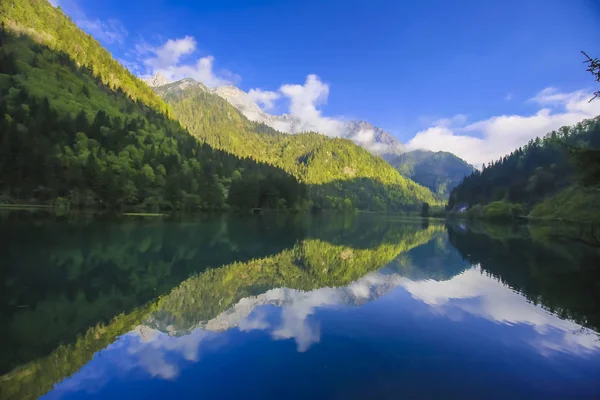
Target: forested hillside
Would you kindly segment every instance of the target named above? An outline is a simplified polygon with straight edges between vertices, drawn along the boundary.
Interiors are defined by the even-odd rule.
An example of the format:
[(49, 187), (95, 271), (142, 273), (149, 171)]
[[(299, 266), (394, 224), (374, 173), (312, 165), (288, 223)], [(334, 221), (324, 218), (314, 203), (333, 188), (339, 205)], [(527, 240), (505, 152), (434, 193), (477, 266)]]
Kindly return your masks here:
[[(140, 207), (147, 209), (222, 209), (226, 204), (230, 190), (234, 188), (232, 202), (241, 207), (282, 207), (298, 205), (307, 193), (295, 179), (279, 169), (250, 160), (244, 160), (214, 149), (191, 136), (176, 122), (139, 101), (134, 101), (120, 90), (112, 91), (87, 67), (78, 65), (65, 54), (32, 41), (27, 35), (16, 36), (3, 28), (0, 34), (2, 43), (0, 71), (0, 132), (0, 188), (4, 201), (47, 203), (58, 202), (62, 205), (85, 207), (98, 206), (111, 208)], [(235, 188), (247, 180), (257, 190), (241, 199)]]
[(203, 85), (185, 80), (160, 87), (156, 89), (171, 106), (176, 117), (190, 132), (216, 148), (231, 152), (241, 157), (247, 157), (279, 167), (309, 186), (310, 197), (316, 207), (341, 209), (354, 208), (378, 211), (417, 210), (423, 202), (436, 203), (435, 199), (429, 190), (403, 177), (381, 158), (372, 155), (349, 140), (329, 137), (315, 133), (308, 133), (292, 135), (280, 133), (265, 125), (249, 121), (241, 113), (225, 100), (207, 91)]
[[(114, 61), (98, 43), (80, 30), (63, 14), (45, 1), (2, 2), (0, 41), (0, 192), (2, 202), (52, 204), (66, 207), (137, 208), (154, 210), (161, 209), (222, 209), (231, 205), (236, 207), (301, 208), (306, 201), (307, 190), (293, 177), (278, 168), (216, 150), (194, 138), (181, 125), (163, 114), (167, 107), (147, 86)], [(251, 191), (239, 189), (251, 186)]]
[(589, 221), (591, 217), (597, 218), (597, 205), (600, 198), (599, 194), (598, 151), (600, 147), (600, 117), (583, 121), (571, 127), (566, 126), (549, 133), (543, 138), (532, 140), (525, 146), (517, 149), (510, 154), (485, 166), (481, 171), (475, 171), (451, 192), (448, 204), (449, 209), (472, 207), (470, 212), (488, 217), (525, 214), (532, 210), (531, 215), (535, 217), (546, 217)]
[(474, 171), (474, 167), (458, 157), (451, 153), (442, 151), (436, 152), (425, 150), (414, 150), (403, 154), (386, 156), (383, 158), (387, 161), (403, 175), (411, 179), (417, 183), (430, 189), (439, 200), (446, 201), (451, 190), (459, 184), (465, 176), (469, 175)]
[(430, 191), (402, 177), (385, 163), (347, 140), (331, 139), (315, 134), (289, 136), (249, 121), (224, 100), (205, 91), (201, 85), (190, 86), (187, 90), (165, 94), (176, 110), (172, 113), (197, 137), (192, 137), (179, 123), (169, 118), (170, 108), (145, 84), (120, 65), (97, 41), (77, 28), (71, 20), (44, 0), (3, 1), (0, 8), (3, 26), (0, 74), (0, 109), (2, 133), (0, 140), (0, 194), (3, 202), (43, 203), (74, 207), (161, 209), (211, 209), (260, 207), (305, 209), (313, 205), (317, 208), (345, 210), (360, 209), (380, 211), (417, 210), (423, 202), (435, 203)]
[(126, 95), (134, 100), (138, 100), (151, 107), (163, 111), (167, 111), (167, 106), (147, 85), (118, 63), (107, 50), (102, 47), (93, 37), (80, 30), (59, 8), (55, 8), (46, 0), (2, 0), (0, 4), (0, 16), (7, 29), (15, 33), (25, 34), (38, 43), (47, 45), (51, 49), (59, 52), (63, 52), (71, 58), (77, 66), (85, 66), (105, 85), (112, 89), (121, 89)]

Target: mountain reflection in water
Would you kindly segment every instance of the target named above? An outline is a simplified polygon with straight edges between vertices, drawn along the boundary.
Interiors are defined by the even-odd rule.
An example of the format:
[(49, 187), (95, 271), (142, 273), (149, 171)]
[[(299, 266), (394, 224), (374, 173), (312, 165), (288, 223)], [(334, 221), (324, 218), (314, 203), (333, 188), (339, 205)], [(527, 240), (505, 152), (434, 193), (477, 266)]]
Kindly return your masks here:
[[(280, 398), (397, 398), (401, 392), (410, 398), (455, 397), (470, 398), (596, 398), (600, 393), (596, 380), (600, 366), (598, 270), (600, 251), (571, 241), (559, 241), (531, 228), (475, 227), (406, 222), (368, 216), (345, 217), (210, 219), (183, 223), (175, 220), (154, 221), (46, 221), (35, 227), (32, 220), (10, 217), (5, 225), (23, 235), (36, 228), (27, 256), (6, 247), (10, 264), (5, 281), (27, 285), (26, 274), (15, 265), (25, 260), (26, 272), (33, 273), (37, 261), (43, 275), (62, 273), (77, 258), (80, 273), (53, 281), (37, 295), (9, 286), (3, 335), (13, 348), (3, 356), (3, 366), (12, 365), (0, 379), (0, 393), (8, 398), (110, 398), (141, 397), (196, 398), (199, 392), (208, 398)], [(52, 325), (44, 346), (38, 344), (36, 316), (40, 310), (53, 310), (60, 319), (61, 309), (74, 310), (84, 306), (85, 316), (73, 325)], [(95, 239), (95, 244), (78, 248), (74, 258), (76, 238), (84, 234)], [(120, 271), (109, 268), (110, 278), (102, 279), (103, 267), (138, 262)], [(9, 307), (25, 298), (33, 305), (24, 310)], [(125, 308), (104, 301), (118, 293)], [(111, 250), (98, 262), (95, 248)], [(79, 292), (72, 289), (72, 281), (83, 283)], [(158, 286), (148, 297), (143, 287)], [(122, 287), (115, 288), (114, 277), (120, 278)], [(167, 266), (157, 268), (157, 259)], [(426, 384), (433, 378), (437, 385)]]

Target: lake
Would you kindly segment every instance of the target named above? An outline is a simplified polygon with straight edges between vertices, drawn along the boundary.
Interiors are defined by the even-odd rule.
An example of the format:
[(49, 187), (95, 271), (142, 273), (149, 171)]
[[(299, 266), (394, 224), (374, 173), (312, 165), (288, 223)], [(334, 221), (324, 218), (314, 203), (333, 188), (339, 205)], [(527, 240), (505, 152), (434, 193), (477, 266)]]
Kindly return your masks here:
[(155, 217), (59, 216), (27, 212), (0, 212), (1, 308), (0, 399), (130, 399), (135, 398), (192, 399), (405, 399), (599, 399), (600, 389), (600, 250), (579, 241), (554, 235), (551, 227), (472, 225), (360, 215), (352, 216)]

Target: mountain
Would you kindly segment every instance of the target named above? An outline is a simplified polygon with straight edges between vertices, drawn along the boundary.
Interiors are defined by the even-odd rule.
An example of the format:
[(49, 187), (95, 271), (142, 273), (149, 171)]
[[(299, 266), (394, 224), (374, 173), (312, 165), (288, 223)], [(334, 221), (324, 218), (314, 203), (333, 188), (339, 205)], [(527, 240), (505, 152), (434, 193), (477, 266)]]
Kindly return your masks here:
[[(303, 292), (307, 293), (316, 289), (342, 287), (380, 269), (401, 255), (426, 243), (443, 229), (440, 225), (421, 229), (419, 225), (393, 232), (394, 240), (365, 248), (356, 248), (344, 245), (337, 245), (316, 239), (300, 240), (293, 247), (273, 256), (242, 263), (238, 262), (195, 275), (183, 282), (166, 296), (160, 299), (154, 312), (154, 327), (163, 329), (170, 324), (177, 332), (184, 333), (197, 326), (206, 327), (207, 322), (214, 319), (227, 310), (235, 311), (235, 307), (244, 297), (260, 295), (271, 289), (282, 288), (295, 289), (287, 294)], [(375, 285), (382, 289), (395, 279), (386, 280), (383, 276), (376, 280), (382, 285)], [(283, 301), (284, 292), (276, 291), (279, 299)], [(351, 294), (344, 290), (343, 294), (350, 299)], [(373, 284), (373, 280), (368, 279), (362, 283)], [(353, 298), (360, 301), (361, 295)], [(365, 295), (366, 288), (360, 292)]]
[[(249, 158), (281, 168), (309, 187), (309, 196), (316, 208), (346, 209), (351, 208), (379, 211), (417, 210), (423, 202), (433, 203), (437, 202), (429, 190), (402, 176), (382, 159), (371, 154), (363, 148), (346, 139), (329, 137), (312, 132), (301, 133), (293, 135), (281, 133), (263, 122), (251, 121), (244, 114), (231, 104), (232, 101), (247, 112), (261, 112), (238, 88), (226, 87), (209, 90), (203, 85), (188, 78), (180, 81), (153, 88), (171, 107), (177, 119), (193, 134), (211, 146), (244, 158)], [(282, 122), (286, 118), (281, 118), (277, 121)], [(230, 100), (224, 100), (225, 94)]]
[[(124, 68), (94, 39), (80, 30), (62, 11), (43, 0), (11, 0), (0, 3), (0, 13), (2, 25), (0, 56), (0, 164), (0, 197), (3, 202), (49, 204), (64, 207), (159, 210), (186, 209), (268, 208), (305, 209), (313, 206), (318, 209), (393, 211), (416, 211), (423, 202), (437, 202), (430, 191), (403, 177), (382, 160), (348, 140), (309, 133), (294, 135), (283, 134), (264, 124), (250, 121), (229, 103), (199, 83), (188, 79), (155, 88), (168, 101), (170, 106), (147, 85)], [(156, 77), (151, 84), (164, 83), (164, 78)]]
[[(222, 86), (211, 90), (207, 88), (206, 89), (226, 100), (251, 121), (264, 124), (280, 132), (295, 134), (319, 130), (313, 125), (290, 114), (275, 115), (264, 112), (259, 106), (246, 92), (234, 86)], [(349, 139), (366, 149), (373, 154), (383, 156), (391, 156), (400, 154), (405, 151), (404, 146), (394, 137), (383, 129), (376, 127), (365, 121), (346, 121), (340, 122), (332, 122), (336, 137)], [(145, 81), (160, 94), (165, 95), (166, 78), (159, 74)]]
[(464, 177), (471, 174), (475, 169), (473, 166), (451, 153), (442, 151), (434, 152), (427, 150), (415, 150), (397, 155), (384, 156), (384, 159), (397, 169), (401, 174), (430, 189), (440, 200), (447, 199), (450, 191), (462, 181)]
[(156, 88), (161, 88), (159, 93), (162, 97), (170, 93), (175, 93), (183, 90), (189, 87), (194, 87), (200, 90), (207, 91), (211, 90), (202, 83), (198, 82), (191, 78), (186, 78), (174, 83), (170, 83), (159, 76), (155, 76), (155, 77), (147, 81), (150, 84), (161, 83), (158, 85), (151, 85), (151, 87)]
[(351, 140), (363, 147), (373, 154), (379, 155), (385, 158), (389, 156), (399, 155), (406, 151), (403, 144), (390, 134), (384, 130), (373, 125), (365, 121), (349, 121), (344, 123), (344, 133), (342, 136)]
[[(226, 100), (243, 113), (249, 120), (265, 124), (281, 132), (294, 134), (318, 130), (314, 125), (290, 114), (274, 115), (265, 112), (251, 99), (247, 93), (236, 87), (217, 87), (213, 92)], [(394, 137), (382, 129), (376, 127), (365, 121), (347, 121), (339, 122), (333, 122), (336, 137), (349, 139), (376, 155), (401, 154), (404, 150), (404, 146)]]
[(159, 73), (153, 76), (153, 77), (144, 81), (151, 87), (156, 87), (168, 84), (169, 80), (163, 75)]
[(0, 18), (8, 31), (18, 34), (26, 35), (35, 42), (47, 46), (57, 53), (63, 53), (79, 66), (87, 67), (93, 75), (99, 78), (105, 86), (111, 89), (120, 89), (128, 96), (135, 100), (139, 100), (149, 107), (165, 112), (169, 111), (165, 104), (150, 88), (113, 58), (111, 54), (105, 49), (91, 36), (80, 30), (59, 8), (55, 8), (45, 0), (2, 0), (0, 4)]
[(480, 171), (476, 170), (468, 176), (451, 192), (448, 203), (448, 208), (454, 210), (469, 209), (467, 214), (473, 217), (492, 218), (510, 218), (527, 214), (531, 217), (600, 223), (600, 214), (597, 209), (600, 202), (600, 116), (577, 123), (573, 126), (565, 126), (540, 138), (539, 137), (498, 160), (492, 162)]
[[(460, 182), (464, 176), (472, 172), (474, 168), (463, 160), (447, 152), (433, 152), (424, 150), (406, 151), (403, 145), (393, 136), (384, 130), (364, 121), (344, 121), (335, 123), (336, 133), (339, 137), (351, 140), (371, 153), (382, 157), (398, 170), (400, 174), (433, 191), (438, 199), (445, 200), (450, 190)], [(280, 132), (296, 134), (315, 130), (314, 126), (290, 114), (274, 115), (264, 112), (256, 102), (245, 92), (234, 86), (222, 86), (211, 90), (196, 81), (195, 85), (201, 85), (204, 90), (209, 91), (225, 99), (251, 121), (264, 124)], [(191, 80), (188, 78), (172, 84), (159, 84), (166, 79), (158, 74), (151, 79), (146, 81), (163, 97), (176, 88), (182, 90), (186, 88)]]
[(59, 8), (55, 8), (44, 0), (9, 0), (0, 3), (0, 143), (0, 202), (7, 203), (51, 204), (65, 208), (71, 207), (120, 209), (131, 208), (147, 210), (198, 209), (214, 210), (234, 207), (297, 208), (308, 201), (306, 187), (280, 168), (247, 158), (243, 159), (200, 142), (168, 115), (170, 107), (143, 82), (132, 75), (90, 36), (81, 31)]

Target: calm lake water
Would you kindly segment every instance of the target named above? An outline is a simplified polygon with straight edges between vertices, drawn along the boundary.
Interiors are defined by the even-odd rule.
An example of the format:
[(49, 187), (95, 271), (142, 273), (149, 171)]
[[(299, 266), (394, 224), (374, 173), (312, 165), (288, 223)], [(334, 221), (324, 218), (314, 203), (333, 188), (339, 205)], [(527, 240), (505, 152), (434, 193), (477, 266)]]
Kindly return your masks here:
[(362, 215), (351, 217), (279, 217), (129, 218), (55, 217), (19, 212), (0, 214), (0, 313), (0, 399), (149, 399), (231, 399), (414, 399), (599, 399), (600, 389), (600, 251), (579, 242), (553, 237), (553, 229), (414, 222)]

